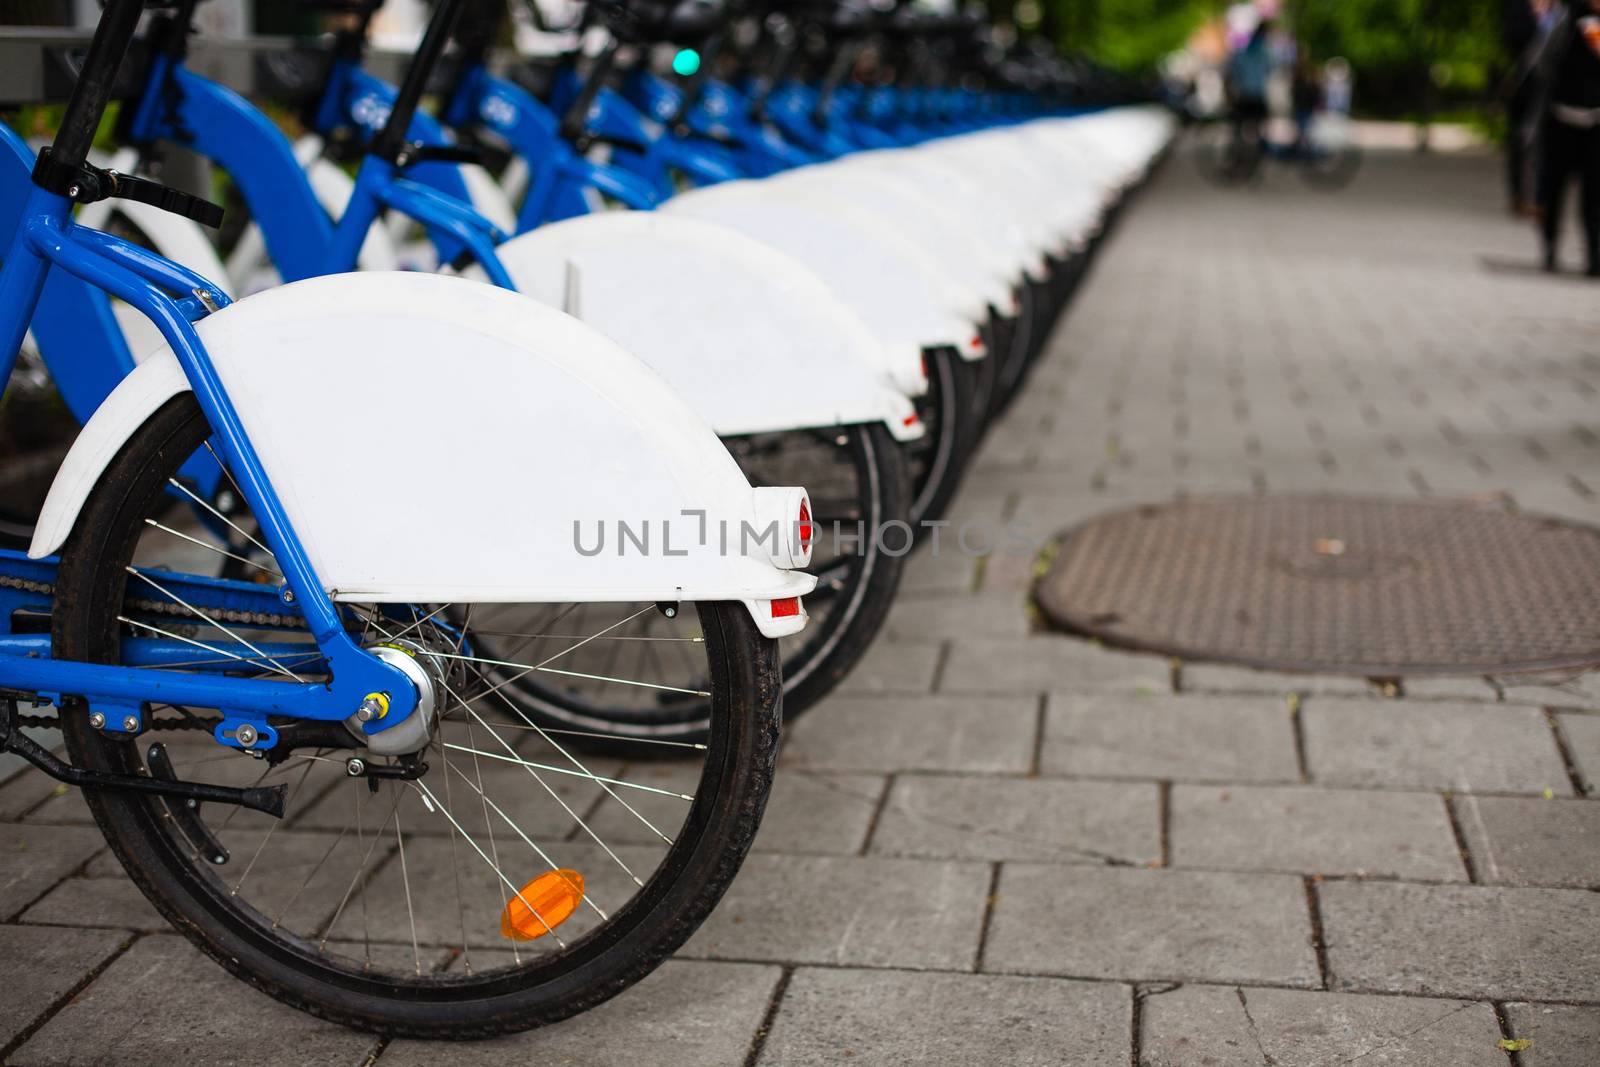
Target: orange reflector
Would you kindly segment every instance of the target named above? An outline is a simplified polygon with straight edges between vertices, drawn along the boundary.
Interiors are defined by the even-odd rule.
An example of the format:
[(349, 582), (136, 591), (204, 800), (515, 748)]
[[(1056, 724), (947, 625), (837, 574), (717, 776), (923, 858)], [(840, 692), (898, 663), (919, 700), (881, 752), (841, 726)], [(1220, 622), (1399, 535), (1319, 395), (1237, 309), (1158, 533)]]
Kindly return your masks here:
[(794, 617), (800, 614), (800, 603), (797, 597), (771, 600), (771, 617), (776, 618)]
[(527, 941), (541, 937), (557, 928), (575, 912), (584, 895), (584, 878), (579, 872), (569, 869), (550, 870), (531, 880), (507, 902), (501, 918), (501, 932), (504, 937), (518, 941)]

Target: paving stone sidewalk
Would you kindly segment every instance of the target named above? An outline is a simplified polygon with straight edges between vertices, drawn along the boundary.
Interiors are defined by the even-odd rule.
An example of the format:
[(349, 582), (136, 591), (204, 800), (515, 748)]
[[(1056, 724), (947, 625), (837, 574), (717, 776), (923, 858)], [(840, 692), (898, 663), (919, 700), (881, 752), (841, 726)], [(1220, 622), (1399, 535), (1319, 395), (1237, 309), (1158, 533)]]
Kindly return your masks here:
[[(1382, 692), (1360, 679), (1291, 677), (1127, 655), (1034, 631), (1025, 604), (1034, 555), (1004, 548), (982, 560), (951, 551), (917, 557), (883, 639), (840, 694), (793, 726), (758, 849), (719, 909), (673, 963), (595, 1012), (544, 1031), (469, 1047), (386, 1041), (299, 1015), (234, 982), (169, 931), (109, 860), (78, 799), (6, 764), (0, 794), (0, 1060), (17, 1064), (458, 1064), (621, 1065), (992, 1064), (1487, 1067), (1594, 1067), (1600, 1060), (1600, 689), (1596, 677), (1408, 679)], [(1026, 394), (986, 443), (953, 521), (1020, 523), (1039, 537), (1107, 510), (1184, 493), (1330, 490), (1507, 498), (1526, 509), (1600, 524), (1600, 288), (1535, 274), (1533, 235), (1502, 217), (1497, 164), (1479, 156), (1375, 155), (1351, 190), (1327, 195), (1277, 173), (1256, 189), (1216, 191), (1178, 156), (1125, 213)]]

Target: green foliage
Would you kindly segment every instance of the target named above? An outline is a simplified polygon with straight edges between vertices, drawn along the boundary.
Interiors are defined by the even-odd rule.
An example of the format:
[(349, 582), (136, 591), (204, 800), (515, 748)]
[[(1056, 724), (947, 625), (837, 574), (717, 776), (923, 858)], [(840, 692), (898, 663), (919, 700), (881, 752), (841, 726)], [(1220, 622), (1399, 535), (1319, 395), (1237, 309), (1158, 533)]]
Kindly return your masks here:
[(1316, 57), (1342, 55), (1351, 61), (1366, 89), (1368, 103), (1398, 101), (1427, 83), (1436, 98), (1463, 101), (1482, 97), (1490, 91), (1506, 63), (1500, 36), (1502, 0), (1296, 0), (1289, 6), (1297, 32)]
[(1045, 11), (1044, 27), (1064, 48), (1085, 52), (1101, 62), (1120, 69), (1137, 72), (1151, 69), (1162, 57), (1183, 46), (1195, 29), (1220, 7), (1216, 0), (1042, 0)]
[[(1491, 95), (1509, 63), (1500, 40), (1503, 0), (1282, 0), (1282, 16), (1316, 61), (1342, 55), (1354, 65), (1363, 108), (1391, 114), (1418, 109), (1425, 90), (1432, 107), (1476, 103)], [(1130, 71), (1148, 71), (1167, 53), (1182, 47), (1207, 20), (1220, 18), (1232, 0), (1037, 0), (1042, 6), (1042, 30), (1065, 48), (1082, 51), (1111, 66)], [(1022, 4), (999, 0), (994, 8), (1021, 10)]]

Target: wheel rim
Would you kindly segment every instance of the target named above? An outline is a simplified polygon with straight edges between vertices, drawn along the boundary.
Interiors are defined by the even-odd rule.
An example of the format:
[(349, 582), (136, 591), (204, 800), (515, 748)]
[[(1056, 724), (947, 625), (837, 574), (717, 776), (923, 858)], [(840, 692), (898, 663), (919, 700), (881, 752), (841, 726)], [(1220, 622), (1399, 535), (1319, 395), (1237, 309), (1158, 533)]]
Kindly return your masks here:
[[(213, 935), (244, 945), (250, 964), (219, 955), (235, 969), (294, 975), (352, 995), (440, 1004), (492, 998), (560, 981), (621, 945), (642, 921), (682, 894), (696, 867), (728, 859), (706, 843), (747, 773), (733, 758), (736, 736), (723, 613), (742, 608), (692, 604), (673, 622), (695, 627), (710, 728), (703, 744), (659, 743), (676, 761), (644, 769), (618, 758), (577, 750), (570, 736), (523, 719), (488, 678), (491, 664), (475, 653), (472, 605), (344, 606), (349, 632), (364, 644), (404, 645), (430, 671), (439, 720), (421, 755), (429, 767), (413, 780), (354, 778), (347, 762), (353, 756), (371, 767), (396, 768), (399, 760), (325, 741), (257, 756), (215, 744), (203, 729), (220, 716), (209, 709), (150, 706), (147, 732), (136, 741), (114, 740), (91, 729), (82, 706), (62, 712), (73, 755), (85, 765), (130, 773), (161, 774), (167, 762), (178, 779), (230, 785), (286, 785), (285, 819), (211, 803), (195, 811), (175, 800), (93, 792), (88, 796), (115, 850), (164, 912), (186, 930), (209, 921)], [(121, 512), (130, 531), (95, 564), (117, 609), (91, 618), (81, 609), (66, 609), (56, 623), (64, 654), (115, 663), (126, 638), (161, 635), (195, 652), (168, 669), (227, 667), (232, 673), (318, 680), (326, 672), (302, 625), (206, 612), (173, 593), (174, 568), (196, 573), (241, 561), (269, 581), (277, 570), (245, 514), (213, 512), (237, 537), (218, 544), (192, 508), (209, 506), (184, 484), (159, 473)], [(547, 899), (528, 900), (540, 878), (568, 869), (583, 873), (583, 893), (564, 879), (574, 911), (558, 917)], [(172, 455), (187, 456), (208, 432), (196, 409), (173, 435)], [(573, 646), (598, 643), (638, 613), (629, 606)], [(507, 937), (502, 923), (515, 901), (526, 907), (511, 929), (529, 939)], [(69, 544), (61, 588), (80, 580), (67, 574), (79, 553)], [(561, 657), (551, 654), (526, 669), (550, 669)], [(763, 793), (742, 803), (758, 816)]]

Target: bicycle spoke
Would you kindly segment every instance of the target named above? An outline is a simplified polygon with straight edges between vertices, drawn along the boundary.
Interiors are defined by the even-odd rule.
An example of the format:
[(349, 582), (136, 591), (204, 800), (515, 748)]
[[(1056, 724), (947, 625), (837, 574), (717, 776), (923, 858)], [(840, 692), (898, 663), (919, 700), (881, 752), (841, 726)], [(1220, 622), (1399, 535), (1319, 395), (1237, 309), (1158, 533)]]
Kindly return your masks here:
[(165, 525), (152, 518), (146, 518), (144, 523), (172, 536), (243, 564), (280, 579), (284, 576), (276, 569), (259, 564), (252, 560)]
[(169, 478), (167, 482), (218, 519), (233, 529), (248, 541), (272, 558), (274, 554), (260, 541), (251, 535), (214, 507), (192, 491), (175, 478)]
[(475, 756), (501, 761), (548, 772), (576, 777), (594, 782), (621, 786), (689, 801), (695, 798), (691, 795), (613, 778), (598, 776), (586, 770), (577, 771), (529, 761), (512, 756), (505, 756), (464, 746), (446, 743), (442, 747), (459, 751), (468, 752)]
[(420, 951), (418, 947), (417, 931), (408, 870), (405, 855), (403, 834), (397, 805), (394, 817), (394, 824), (406, 904), (416, 974), (420, 977), (421, 973)]
[(166, 588), (143, 572), (129, 565), (125, 569), (128, 573), (141, 579), (215, 628), (223, 632), (284, 674), (298, 681), (305, 681), (301, 677), (287, 670), (253, 644)]
[[(521, 890), (514, 885), (497, 864), (490, 859), (469, 835), (462, 830), (462, 836), (507, 887), (511, 888), (514, 895), (539, 921), (547, 933), (551, 935), (564, 950), (567, 946), (554, 929), (522, 894)], [(432, 793), (422, 781), (410, 783), (428, 803), (430, 810), (437, 810), (448, 820), (455, 824), (453, 816), (448, 812), (435, 807), (437, 802)]]
[[(214, 653), (229, 660), (258, 665), (276, 672), (297, 681), (304, 681), (304, 679), (278, 664), (274, 658), (261, 653), (254, 657), (245, 657), (194, 639), (133, 619), (119, 615), (115, 618), (121, 623), (140, 628), (161, 636)], [(161, 665), (150, 665), (150, 669), (161, 669)]]

